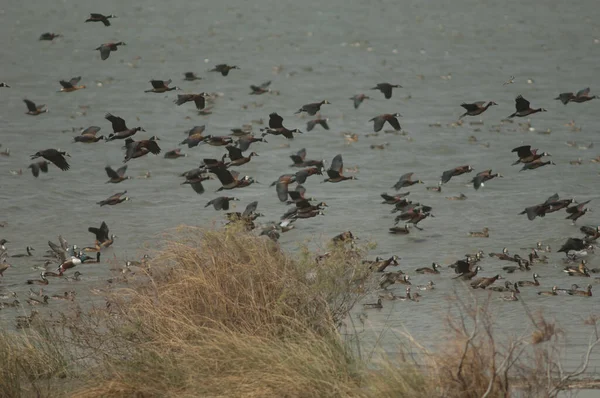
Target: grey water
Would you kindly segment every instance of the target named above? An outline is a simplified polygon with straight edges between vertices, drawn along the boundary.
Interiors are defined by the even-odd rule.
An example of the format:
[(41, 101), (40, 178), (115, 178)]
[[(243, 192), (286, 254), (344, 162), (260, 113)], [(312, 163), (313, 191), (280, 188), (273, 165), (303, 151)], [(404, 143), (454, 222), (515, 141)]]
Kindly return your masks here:
[[(0, 6), (0, 79), (13, 87), (0, 89), (0, 150), (10, 148), (10, 156), (0, 156), (1, 238), (9, 239), (9, 254), (23, 253), (28, 244), (37, 250), (32, 258), (14, 258), (0, 282), (0, 292), (15, 291), (22, 297), (29, 293), (25, 281), (40, 274), (31, 267), (42, 264), (48, 240), (56, 241), (59, 234), (81, 247), (94, 244), (87, 228), (105, 221), (118, 239), (103, 255), (106, 261), (138, 259), (166, 230), (182, 224), (206, 226), (221, 222), (224, 216), (205, 206), (220, 185), (217, 180), (205, 182), (206, 192), (199, 196), (177, 175), (196, 166), (205, 158), (221, 157), (225, 149), (208, 146), (181, 149), (189, 156), (174, 160), (152, 155), (130, 161), (127, 175), (140, 176), (150, 171), (152, 177), (128, 180), (118, 185), (106, 184), (105, 165), (120, 166), (123, 160), (122, 142), (73, 143), (79, 128), (97, 125), (105, 136), (112, 131), (105, 112), (123, 117), (128, 125), (146, 128), (133, 138), (159, 137), (163, 153), (177, 147), (189, 127), (206, 124), (209, 135), (228, 135), (231, 129), (279, 113), (287, 126), (305, 131), (292, 140), (270, 136), (250, 148), (260, 155), (239, 170), (261, 182), (229, 193), (239, 198), (238, 210), (256, 199), (267, 220), (276, 220), (286, 209), (268, 184), (281, 174), (292, 172), (290, 154), (307, 147), (307, 158), (330, 160), (341, 153), (346, 168), (358, 167), (357, 180), (321, 185), (322, 176), (309, 177), (306, 194), (328, 204), (326, 215), (296, 222), (296, 229), (280, 236), (283, 247), (294, 251), (299, 243), (310, 239), (317, 248), (345, 229), (378, 245), (371, 255), (398, 255), (416, 285), (433, 278), (415, 275), (412, 269), (438, 262), (446, 265), (474, 251), (499, 252), (505, 247), (525, 257), (538, 240), (553, 247), (549, 264), (534, 266), (543, 286), (522, 289), (521, 298), (533, 312), (541, 309), (568, 331), (567, 361), (577, 363), (591, 331), (582, 322), (597, 310), (597, 297), (539, 297), (537, 291), (589, 282), (564, 275), (561, 254), (555, 252), (567, 237), (580, 237), (579, 226), (573, 226), (563, 211), (530, 221), (517, 213), (555, 193), (581, 201), (591, 199), (591, 209), (598, 203), (599, 166), (589, 160), (597, 157), (598, 100), (566, 106), (553, 99), (560, 93), (590, 87), (594, 95), (599, 68), (600, 32), (597, 2), (584, 0), (574, 3), (555, 0), (525, 3), (518, 1), (296, 1), (146, 2), (137, 6), (110, 0), (100, 3), (87, 0), (52, 2), (6, 2)], [(419, 303), (385, 303), (384, 310), (367, 314), (374, 336), (381, 330), (405, 328), (428, 344), (443, 336), (443, 316), (447, 311), (445, 297), (457, 284), (446, 267)], [(381, 204), (380, 194), (389, 191), (400, 175), (409, 172), (426, 183), (409, 187), (410, 199), (432, 206), (435, 218), (427, 218), (406, 237), (387, 234), (394, 221), (390, 206)], [(95, 299), (89, 292), (111, 276), (107, 264), (79, 266), (84, 278), (78, 284), (52, 280), (46, 290), (52, 294), (74, 289), (80, 302)], [(54, 167), (35, 180), (27, 168), (30, 154), (48, 147), (69, 151), (71, 170), (63, 172)], [(476, 172), (489, 169), (503, 174), (476, 191), (468, 184), (474, 173), (453, 178), (438, 194), (425, 188), (437, 185), (443, 170), (470, 163)], [(522, 332), (528, 326), (522, 305), (492, 300), (501, 332)], [(520, 173), (511, 149), (524, 144), (551, 153), (555, 165)], [(199, 116), (191, 103), (178, 107), (172, 102), (177, 93), (223, 92), (210, 115)], [(303, 104), (325, 100), (332, 103), (321, 108), (332, 129), (304, 130), (307, 119), (294, 114)], [(400, 112), (403, 135), (380, 133), (374, 137), (369, 119), (379, 114)], [(512, 124), (500, 122), (514, 111), (514, 98), (520, 94), (546, 111)], [(455, 123), (463, 112), (460, 103), (484, 100), (499, 103), (479, 117), (465, 118), (462, 126)], [(151, 79), (170, 79), (183, 90), (163, 94), (145, 93)], [(58, 81), (80, 75), (87, 89), (60, 94)], [(116, 206), (99, 207), (96, 202), (125, 189), (132, 200)], [(109, 40), (127, 43), (103, 62), (95, 48)], [(249, 86), (269, 80), (280, 95), (251, 96)], [(117, 15), (109, 28), (99, 23), (83, 23), (91, 11)], [(35, 117), (25, 115), (24, 97), (49, 107), (49, 112)], [(389, 100), (370, 88), (382, 81), (401, 85)], [(485, 276), (501, 273), (503, 263), (486, 257), (481, 265)], [(221, 62), (240, 66), (226, 77), (206, 71)], [(371, 96), (355, 111), (349, 98), (360, 92)], [(0, 311), (1, 323), (9, 323), (22, 309)], [(577, 224), (598, 225), (597, 213), (589, 212)], [(470, 238), (467, 233), (489, 227), (490, 238)], [(51, 42), (37, 40), (44, 31), (65, 35)], [(185, 71), (195, 71), (203, 80), (188, 82), (181, 79)], [(531, 273), (510, 274), (511, 281), (531, 279)], [(359, 141), (348, 144), (342, 133), (358, 133)], [(396, 337), (387, 333), (384, 345), (393, 351)], [(593, 254), (587, 259), (590, 269), (599, 265)], [(446, 200), (461, 193), (468, 197), (463, 201)], [(371, 149), (371, 145), (388, 144), (383, 150)], [(502, 84), (514, 75), (514, 84)], [(22, 168), (22, 176), (9, 173)], [(252, 126), (258, 135), (260, 123)]]

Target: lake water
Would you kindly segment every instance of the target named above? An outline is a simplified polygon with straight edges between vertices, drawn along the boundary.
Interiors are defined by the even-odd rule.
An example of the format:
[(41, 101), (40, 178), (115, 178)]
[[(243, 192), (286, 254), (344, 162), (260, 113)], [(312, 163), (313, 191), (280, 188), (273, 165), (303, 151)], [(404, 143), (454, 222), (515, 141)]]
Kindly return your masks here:
[[(34, 258), (10, 259), (12, 266), (0, 282), (0, 290), (27, 294), (26, 280), (40, 274), (31, 267), (43, 263), (42, 254), (59, 233), (80, 246), (94, 244), (87, 228), (105, 221), (118, 238), (104, 259), (139, 259), (145, 246), (167, 229), (183, 224), (207, 226), (223, 216), (204, 206), (220, 185), (217, 180), (205, 183), (208, 192), (198, 195), (177, 175), (198, 165), (203, 158), (221, 157), (224, 148), (206, 146), (182, 150), (190, 156), (174, 160), (151, 155), (129, 162), (128, 175), (139, 176), (150, 170), (152, 178), (128, 180), (118, 185), (106, 184), (105, 165), (119, 167), (123, 159), (122, 142), (74, 144), (71, 129), (98, 125), (105, 136), (112, 130), (104, 115), (108, 111), (146, 129), (133, 138), (159, 137), (163, 153), (178, 146), (188, 128), (206, 123), (208, 134), (227, 135), (234, 128), (277, 112), (284, 117), (286, 126), (305, 130), (293, 141), (271, 136), (250, 148), (261, 155), (239, 170), (262, 183), (230, 192), (240, 199), (238, 209), (256, 199), (267, 220), (276, 220), (286, 209), (268, 185), (282, 173), (291, 172), (289, 154), (306, 147), (309, 158), (330, 160), (340, 152), (347, 167), (359, 167), (358, 180), (321, 185), (322, 177), (311, 177), (305, 185), (308, 195), (328, 203), (325, 216), (296, 222), (296, 230), (282, 235), (281, 244), (293, 251), (299, 242), (311, 237), (321, 244), (345, 229), (379, 244), (373, 255), (400, 255), (402, 269), (411, 271), (435, 261), (445, 265), (477, 250), (500, 252), (503, 247), (524, 257), (538, 240), (557, 250), (567, 237), (580, 237), (578, 226), (571, 225), (562, 211), (531, 222), (516, 213), (555, 194), (598, 203), (599, 166), (594, 164), (599, 100), (566, 106), (553, 99), (560, 93), (592, 86), (592, 94), (600, 91), (594, 84), (599, 73), (600, 33), (597, 2), (586, 0), (574, 4), (555, 0), (538, 3), (478, 1), (282, 1), (156, 2), (130, 7), (114, 1), (99, 3), (87, 0), (32, 4), (9, 2), (0, 6), (0, 56), (3, 66), (0, 78), (13, 88), (0, 88), (0, 149), (10, 148), (10, 157), (0, 157), (0, 197), (2, 202), (0, 238), (8, 239), (10, 254), (22, 253), (29, 244), (36, 249)], [(542, 287), (522, 289), (522, 301), (558, 320), (568, 333), (570, 361), (576, 361), (590, 333), (582, 321), (597, 309), (597, 297), (538, 297), (536, 291), (569, 286), (576, 281), (561, 272), (563, 255), (551, 252), (549, 264), (536, 266)], [(374, 334), (383, 329), (404, 327), (427, 342), (435, 342), (442, 329), (440, 318), (446, 311), (444, 298), (455, 284), (446, 268), (435, 280), (437, 290), (426, 293), (420, 303), (399, 303), (368, 315)], [(394, 217), (380, 197), (407, 171), (426, 184), (411, 186), (409, 199), (432, 206), (435, 217), (424, 220), (409, 236), (388, 235)], [(190, 103), (179, 107), (171, 102), (177, 93), (147, 94), (150, 79), (170, 79), (185, 92), (222, 92), (210, 116), (199, 116)], [(438, 193), (424, 189), (436, 185), (443, 170), (470, 163), (478, 171), (490, 169), (504, 174), (476, 192), (468, 183), (473, 174), (455, 177)], [(60, 148), (71, 153), (69, 172), (52, 168), (35, 180), (28, 171), (29, 155), (46, 148)], [(110, 276), (107, 266), (80, 266), (84, 278), (78, 285), (52, 280), (47, 290), (53, 294), (76, 288), (80, 302), (91, 298), (86, 291)], [(525, 144), (551, 153), (555, 165), (520, 173), (511, 149)], [(306, 132), (306, 119), (293, 114), (301, 105), (326, 99), (332, 103), (321, 108), (332, 129)], [(519, 94), (549, 111), (531, 116), (531, 129), (518, 126), (527, 119), (496, 127), (514, 111), (514, 98)], [(494, 312), (507, 332), (526, 327), (522, 305), (494, 301)], [(369, 119), (379, 114), (400, 112), (404, 135), (380, 133), (374, 137)], [(499, 103), (479, 117), (467, 118), (462, 126), (452, 125), (463, 111), (460, 103), (486, 100)], [(87, 89), (72, 93), (57, 93), (59, 80), (81, 75)], [(116, 206), (97, 207), (96, 202), (125, 189), (132, 200)], [(109, 40), (127, 43), (103, 62), (95, 48)], [(24, 97), (48, 106), (51, 112), (35, 117), (25, 115)], [(83, 23), (89, 12), (116, 13), (109, 28), (99, 23)], [(279, 95), (250, 96), (249, 86), (268, 80)], [(370, 88), (380, 81), (401, 84), (389, 100)], [(482, 264), (484, 276), (496, 274), (505, 264), (486, 257)], [(240, 66), (226, 77), (206, 71), (221, 62)], [(355, 111), (349, 98), (360, 92), (372, 96)], [(490, 239), (468, 238), (468, 233), (490, 227)], [(196, 71), (204, 80), (186, 82), (181, 78), (184, 71)], [(598, 213), (588, 213), (577, 223), (598, 225)], [(53, 42), (37, 40), (46, 31), (64, 34)], [(341, 132), (358, 133), (359, 141), (348, 145)], [(16, 311), (2, 310), (0, 318), (10, 323)], [(466, 201), (448, 201), (445, 196), (467, 195)], [(427, 283), (429, 276), (413, 276), (413, 283)], [(588, 267), (598, 267), (598, 260), (590, 255)], [(370, 145), (388, 143), (384, 150), (370, 149)], [(530, 273), (521, 273), (511, 279), (530, 279)], [(13, 176), (8, 171), (23, 169), (23, 175)], [(580, 131), (565, 126), (573, 120)], [(513, 75), (515, 84), (502, 85)], [(385, 344), (393, 350), (393, 336)], [(581, 166), (568, 163), (581, 158)], [(468, 123), (483, 120), (483, 126)]]

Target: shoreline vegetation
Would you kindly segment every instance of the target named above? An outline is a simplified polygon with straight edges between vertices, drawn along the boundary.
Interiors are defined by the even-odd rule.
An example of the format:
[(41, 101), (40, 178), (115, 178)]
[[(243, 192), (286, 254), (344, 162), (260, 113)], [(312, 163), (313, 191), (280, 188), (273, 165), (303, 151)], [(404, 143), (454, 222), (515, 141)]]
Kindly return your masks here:
[(328, 256), (318, 258), (305, 247), (293, 257), (282, 251), (274, 241), (245, 232), (242, 225), (222, 229), (178, 228), (170, 232), (145, 266), (123, 272), (103, 294), (107, 305), (83, 309), (75, 302), (68, 302), (60, 314), (33, 313), (17, 318), (17, 331), (0, 332), (0, 396), (13, 397), (366, 397), (555, 397), (563, 390), (600, 387), (598, 381), (585, 378), (591, 354), (600, 342), (599, 317), (591, 316), (585, 322), (591, 336), (589, 346), (578, 367), (567, 371), (560, 361), (566, 336), (557, 324), (527, 310), (531, 326), (525, 335), (496, 338), (488, 300), (480, 303), (472, 297), (447, 299), (459, 315), (446, 318), (447, 342), (442, 350), (430, 351), (407, 333), (394, 354), (385, 354), (379, 346), (366, 353), (359, 342), (356, 312), (351, 310), (378, 287), (377, 278), (364, 260), (368, 247), (331, 243)]

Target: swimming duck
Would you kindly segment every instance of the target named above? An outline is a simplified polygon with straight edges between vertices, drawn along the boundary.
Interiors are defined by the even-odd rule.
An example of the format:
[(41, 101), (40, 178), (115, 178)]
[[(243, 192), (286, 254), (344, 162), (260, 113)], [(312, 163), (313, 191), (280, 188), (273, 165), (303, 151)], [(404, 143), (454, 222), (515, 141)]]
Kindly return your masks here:
[(48, 304), (49, 296), (45, 295), (40, 299), (42, 300), (31, 297), (27, 299), (28, 304), (33, 305), (46, 305)]
[(77, 256), (73, 256), (64, 262), (58, 267), (57, 271), (62, 275), (66, 270), (74, 267), (81, 264), (85, 261), (92, 258), (83, 253), (79, 253)]
[(433, 262), (431, 267), (425, 267), (416, 269), (415, 272), (421, 274), (438, 274), (440, 273), (439, 269), (441, 266), (437, 263)]
[(369, 120), (369, 122), (374, 122), (374, 132), (378, 132), (382, 130), (383, 127), (386, 122), (393, 127), (395, 131), (400, 131), (401, 127), (399, 122), (397, 118), (402, 116), (398, 113), (394, 113), (392, 114), (382, 114), (375, 117)]
[(299, 110), (294, 113), (296, 114), (300, 114), (298, 113), (306, 112), (308, 115), (313, 116), (317, 114), (320, 110), (321, 106), (325, 104), (329, 104), (331, 103), (326, 100), (324, 100), (320, 102), (307, 104), (302, 106)]
[(343, 173), (343, 162), (342, 155), (338, 153), (333, 159), (331, 165), (327, 171), (328, 178), (322, 182), (328, 182), (335, 183), (347, 180), (354, 180), (358, 179), (354, 176), (345, 176), (341, 173)]
[(580, 226), (580, 231), (586, 235), (585, 239), (589, 242), (597, 240), (600, 236), (600, 226), (591, 227), (589, 226), (582, 226), (581, 228)]
[(592, 285), (590, 284), (588, 284), (586, 290), (577, 290), (575, 289), (570, 291), (569, 294), (569, 295), (573, 295), (591, 297), (592, 295)]
[(114, 18), (116, 18), (116, 16), (111, 14), (112, 15), (105, 15), (97, 13), (91, 13), (89, 18), (84, 21), (87, 22), (101, 22), (106, 26), (110, 26), (111, 24), (109, 20), (109, 19)]
[(461, 106), (467, 111), (458, 118), (461, 119), (466, 116), (476, 116), (481, 114), (486, 111), (489, 107), (493, 105), (497, 105), (494, 101), (489, 101), (486, 106), (484, 101), (481, 101), (473, 103), (462, 103)]
[(533, 281), (518, 281), (517, 284), (522, 287), (525, 286), (539, 286), (540, 284), (538, 280), (539, 276), (537, 273), (534, 273), (533, 276)]
[(87, 87), (84, 85), (77, 85), (77, 83), (81, 80), (81, 76), (76, 77), (72, 78), (68, 81), (63, 80), (59, 81), (59, 82), (62, 87), (59, 91), (62, 92), (72, 92), (80, 89), (84, 89)]
[(505, 301), (519, 301), (517, 294), (519, 292), (514, 291), (513, 290), (509, 296), (502, 296), (499, 298)]
[(39, 151), (32, 155), (31, 154), (31, 159), (35, 159), (41, 157), (51, 162), (57, 166), (57, 167), (63, 171), (69, 170), (70, 166), (66, 161), (65, 156), (71, 156), (64, 151), (59, 150), (55, 149), (47, 149), (45, 150)]
[(27, 284), (47, 285), (49, 284), (49, 283), (48, 279), (47, 279), (44, 271), (43, 271), (40, 273), (41, 279), (37, 280), (27, 280)]
[(379, 287), (382, 289), (386, 289), (390, 286), (400, 281), (404, 281), (404, 277), (407, 277), (406, 282), (409, 282), (409, 278), (407, 275), (403, 275), (401, 271), (396, 273), (392, 272), (387, 272), (389, 273), (385, 273), (380, 277), (379, 282)]
[(251, 90), (253, 90), (248, 94), (253, 95), (260, 95), (266, 93), (271, 92), (271, 89), (267, 89), (271, 83), (271, 81), (267, 81), (259, 85), (250, 85)]
[(131, 138), (127, 138), (125, 142), (126, 153), (124, 159), (124, 163), (132, 159), (138, 158), (146, 155), (149, 153), (156, 155), (160, 154), (161, 149), (156, 141), (156, 137), (152, 137), (151, 139), (145, 140), (135, 141)]
[(466, 200), (467, 198), (467, 196), (462, 193), (461, 192), (459, 196), (456, 196), (446, 197), (446, 199), (454, 201), (461, 200)]
[(116, 51), (118, 50), (118, 46), (125, 45), (127, 45), (123, 42), (118, 42), (114, 43), (110, 42), (109, 43), (105, 43), (101, 45), (95, 49), (100, 51), (101, 58), (102, 60), (106, 60), (110, 55), (111, 51)]
[(106, 113), (104, 117), (112, 123), (113, 133), (109, 134), (107, 141), (111, 141), (117, 139), (125, 139), (131, 137), (139, 131), (146, 131), (141, 127), (137, 127), (130, 129), (127, 127), (125, 122), (123, 118)]
[(383, 308), (382, 301), (380, 297), (376, 303), (367, 303), (363, 304), (363, 307), (366, 308), (374, 308), (379, 309)]
[(102, 139), (106, 138), (102, 135), (97, 137), (97, 133), (102, 129), (97, 126), (90, 126), (82, 131), (80, 135), (74, 137), (74, 142), (87, 143), (93, 143), (97, 142)]
[(389, 228), (389, 233), (392, 234), (405, 235), (410, 233), (409, 227), (408, 224), (405, 224), (404, 227), (400, 227), (396, 226)]
[(64, 294), (59, 295), (57, 294), (52, 296), (53, 299), (60, 300), (64, 300), (73, 301), (75, 298), (75, 294), (77, 294), (73, 291), (65, 291)]
[(19, 254), (13, 255), (10, 257), (17, 258), (22, 257), (26, 257), (33, 256), (32, 251), (35, 251), (34, 247), (28, 246), (26, 248), (26, 254)]
[(68, 276), (64, 277), (65, 280), (70, 281), (79, 281), (82, 274), (78, 271), (75, 271), (73, 275), (72, 276)]
[(24, 101), (26, 105), (28, 110), (25, 114), (32, 115), (37, 115), (48, 112), (48, 110), (45, 105), (37, 105), (33, 102), (27, 99), (22, 100)]
[(349, 99), (353, 101), (354, 108), (357, 109), (362, 103), (365, 99), (370, 99), (370, 97), (369, 97), (364, 94), (357, 94), (350, 98)]
[(109, 205), (113, 206), (121, 203), (129, 200), (131, 199), (127, 196), (123, 197), (127, 192), (128, 191), (122, 191), (124, 192), (119, 192), (114, 194), (103, 200), (95, 203), (101, 206)]
[(471, 282), (471, 287), (485, 289), (494, 283), (495, 283), (495, 281), (499, 279), (504, 279), (499, 275), (498, 274), (492, 277), (482, 278), (478, 278), (478, 279)]
[(505, 246), (502, 251), (501, 253), (488, 253), (489, 257), (495, 257), (501, 260), (515, 261), (514, 260), (514, 258), (510, 256), (507, 248)]
[(505, 292), (512, 291), (513, 289), (513, 283), (507, 280), (504, 285), (505, 286), (492, 286), (487, 290), (498, 292)]
[(478, 237), (489, 238), (489, 230), (486, 226), (482, 231), (475, 231), (469, 232), (469, 236), (472, 237)]
[(542, 108), (534, 109), (530, 108), (530, 102), (525, 99), (520, 95), (515, 99), (515, 105), (516, 111), (508, 117), (510, 119), (516, 116), (519, 117), (525, 117), (538, 112), (546, 112), (546, 110)]
[(197, 110), (201, 110), (205, 108), (206, 104), (206, 99), (205, 97), (207, 94), (203, 92), (198, 94), (188, 94), (178, 95), (174, 102), (179, 106), (185, 103), (193, 101), (195, 105)]
[(558, 287), (557, 286), (553, 286), (551, 291), (542, 291), (538, 292), (538, 295), (551, 296), (555, 296), (557, 295), (557, 291)]
[(441, 178), (441, 183), (445, 184), (445, 183), (449, 182), (452, 177), (461, 175), (467, 173), (473, 172), (473, 168), (469, 165), (464, 165), (462, 166), (458, 166), (452, 169), (444, 171)]
[(148, 90), (145, 90), (146, 93), (152, 92), (153, 93), (163, 93), (174, 90), (179, 90), (179, 88), (174, 86), (175, 87), (169, 87), (169, 84), (173, 81), (170, 79), (168, 80), (151, 80), (150, 82), (153, 88)]
[(212, 69), (208, 71), (213, 72), (218, 72), (222, 74), (222, 76), (226, 76), (229, 74), (230, 70), (237, 69), (241, 69), (237, 66), (230, 66), (226, 64), (218, 64)]
[(566, 273), (570, 276), (581, 276), (590, 277), (589, 269), (587, 268), (585, 259), (584, 261), (583, 259), (577, 267), (570, 266), (566, 266), (562, 271)]
[(424, 291), (428, 290), (432, 290), (435, 289), (435, 284), (434, 282), (430, 280), (426, 285), (417, 285), (416, 288), (418, 290)]
[[(525, 259), (518, 258), (517, 262), (519, 266), (506, 266), (502, 268), (505, 272), (509, 273), (513, 273), (517, 270), (524, 271), (530, 271), (530, 269), (531, 261), (523, 260)], [(516, 254), (515, 257), (517, 256)]]
[(377, 90), (381, 91), (384, 95), (386, 99), (390, 99), (392, 96), (392, 89), (395, 88), (402, 88), (402, 86), (397, 84), (384, 83), (380, 83), (375, 86), (375, 87), (371, 88), (371, 90)]

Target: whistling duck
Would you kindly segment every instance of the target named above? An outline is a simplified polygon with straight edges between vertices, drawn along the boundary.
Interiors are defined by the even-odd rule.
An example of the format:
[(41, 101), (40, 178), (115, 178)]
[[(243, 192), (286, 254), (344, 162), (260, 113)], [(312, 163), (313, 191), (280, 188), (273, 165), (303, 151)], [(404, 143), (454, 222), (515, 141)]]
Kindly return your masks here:
[(313, 116), (317, 114), (320, 110), (321, 106), (325, 104), (331, 104), (327, 100), (323, 100), (323, 101), (315, 103), (306, 104), (302, 106), (299, 110), (294, 113), (296, 114), (300, 114), (298, 113), (306, 112), (308, 115)]
[(107, 141), (111, 141), (117, 139), (125, 139), (130, 137), (134, 135), (139, 131), (146, 131), (141, 127), (137, 127), (130, 129), (127, 127), (125, 122), (123, 118), (106, 113), (104, 118), (110, 121), (113, 129), (113, 133), (109, 134)]
[(515, 104), (516, 112), (507, 117), (510, 119), (516, 116), (519, 117), (525, 117), (538, 112), (546, 112), (546, 110), (542, 108), (534, 109), (530, 108), (530, 102), (519, 95), (515, 100)]
[(188, 94), (178, 95), (174, 102), (179, 106), (187, 102), (194, 101), (197, 110), (201, 110), (205, 108), (206, 104), (206, 100), (205, 95), (207, 94), (203, 92), (198, 94)]
[(114, 18), (118, 18), (114, 15), (105, 15), (97, 13), (91, 13), (89, 18), (84, 21), (87, 22), (101, 22), (106, 26), (110, 26), (111, 24), (109, 20), (109, 19)]
[(243, 156), (241, 149), (227, 144), (226, 148), (229, 153), (229, 157), (231, 161), (225, 164), (226, 167), (241, 166), (249, 162), (253, 156), (258, 156), (257, 152), (252, 152), (246, 157)]
[(539, 276), (537, 273), (534, 273), (533, 276), (533, 281), (518, 281), (517, 284), (522, 287), (525, 286), (539, 286), (540, 284), (538, 280)]
[(126, 165), (125, 165), (116, 170), (116, 171), (109, 166), (106, 166), (105, 169), (106, 173), (110, 179), (105, 183), (119, 183), (125, 180), (133, 178), (131, 177), (125, 176), (126, 171), (128, 166)]
[(493, 105), (497, 105), (495, 102), (491, 101), (485, 105), (485, 101), (479, 101), (481, 102), (469, 103), (462, 103), (461, 106), (467, 111), (458, 118), (461, 119), (466, 116), (476, 116), (481, 114), (486, 111), (489, 107)]
[(373, 90), (377, 90), (381, 91), (384, 95), (386, 99), (390, 99), (392, 96), (392, 89), (395, 88), (402, 88), (402, 86), (401, 85), (386, 83), (380, 83), (375, 86), (376, 87), (370, 88)]
[(72, 78), (68, 81), (63, 80), (59, 81), (59, 82), (62, 87), (59, 91), (60, 92), (70, 92), (75, 91), (80, 89), (84, 89), (87, 87), (84, 85), (77, 85), (77, 83), (81, 80), (81, 76), (80, 76)]
[(485, 182), (492, 179), (496, 177), (503, 177), (500, 173), (496, 173), (492, 174), (492, 170), (491, 169), (480, 172), (472, 180), (473, 185), (476, 190), (477, 190), (481, 187), (483, 187)]
[(342, 155), (338, 153), (333, 159), (330, 167), (327, 171), (328, 178), (322, 182), (330, 182), (335, 183), (347, 180), (354, 180), (358, 179), (354, 176), (345, 176), (342, 174), (343, 170), (343, 162)]
[(97, 137), (97, 133), (102, 129), (97, 126), (90, 126), (82, 131), (79, 136), (74, 137), (74, 142), (87, 143), (94, 143), (99, 141), (106, 138), (102, 135)]
[(382, 114), (373, 118), (368, 121), (370, 122), (374, 122), (374, 131), (377, 132), (381, 131), (385, 123), (388, 122), (396, 131), (400, 131), (401, 127), (397, 117), (402, 117), (398, 112), (393, 114)]
[(98, 202), (96, 203), (102, 207), (102, 206), (109, 205), (113, 206), (123, 202), (131, 199), (127, 196), (123, 197), (127, 192), (128, 191), (124, 191), (112, 195), (106, 199)]
[(232, 69), (241, 69), (237, 66), (230, 66), (226, 64), (219, 64), (214, 67), (214, 68), (209, 71), (212, 72), (218, 72), (222, 74), (222, 76), (227, 76)]
[(157, 155), (161, 153), (161, 149), (155, 139), (135, 141), (131, 138), (127, 138), (125, 142), (126, 154), (125, 153), (124, 163), (132, 159), (141, 157), (150, 153)]
[(473, 172), (473, 168), (469, 165), (464, 165), (462, 166), (458, 166), (452, 169), (443, 172), (441, 179), (441, 182), (445, 184), (445, 183), (449, 182), (452, 177), (461, 175), (467, 173)]
[(47, 149), (45, 150), (39, 151), (32, 155), (31, 154), (31, 159), (35, 159), (41, 157), (51, 162), (57, 166), (61, 170), (65, 171), (70, 169), (70, 165), (66, 162), (65, 156), (71, 156), (64, 151), (62, 151), (55, 149)]
[(251, 90), (253, 90), (249, 93), (252, 95), (258, 95), (266, 93), (271, 92), (271, 89), (267, 89), (271, 83), (271, 81), (267, 81), (263, 83), (257, 86), (258, 85), (250, 85)]
[(353, 100), (353, 102), (354, 108), (357, 109), (362, 103), (365, 99), (370, 99), (370, 97), (369, 97), (364, 94), (358, 94), (348, 99)]
[(174, 90), (178, 90), (180, 88), (173, 86), (175, 87), (169, 87), (169, 84), (173, 81), (170, 79), (168, 80), (151, 80), (150, 82), (153, 88), (148, 90), (145, 90), (146, 93), (152, 92), (153, 93), (162, 93)]
[(412, 180), (413, 172), (408, 173), (404, 174), (399, 178), (398, 182), (392, 187), (396, 190), (399, 190), (403, 188), (411, 186), (415, 184), (421, 184), (425, 183), (421, 180)]
[(24, 101), (26, 105), (28, 110), (25, 114), (32, 115), (37, 115), (48, 112), (48, 110), (45, 105), (40, 105), (38, 106), (33, 102), (27, 99), (22, 100)]
[(123, 42), (119, 42), (115, 43), (105, 43), (95, 49), (100, 51), (101, 58), (102, 60), (106, 60), (110, 55), (111, 51), (116, 51), (118, 50), (118, 46), (125, 45), (127, 45)]

